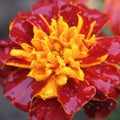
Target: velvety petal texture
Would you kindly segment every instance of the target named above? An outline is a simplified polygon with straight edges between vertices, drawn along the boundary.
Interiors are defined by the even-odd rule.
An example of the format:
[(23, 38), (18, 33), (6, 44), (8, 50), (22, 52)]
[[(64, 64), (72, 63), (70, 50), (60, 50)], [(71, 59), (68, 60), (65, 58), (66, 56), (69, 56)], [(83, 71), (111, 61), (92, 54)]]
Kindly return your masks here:
[(10, 100), (11, 100), (14, 105), (19, 108), (25, 111), (29, 111), (30, 103), (31, 102), (33, 97), (37, 92), (41, 90), (45, 83), (43, 82), (39, 83), (32, 79), (27, 77), (28, 71), (29, 70), (18, 70), (14, 71), (12, 74), (11, 73), (8, 77), (6, 81), (4, 81), (5, 88), (4, 91), (4, 96)]
[(3, 84), (3, 81), (1, 81), (5, 79), (4, 78), (8, 76), (11, 72), (12, 72), (17, 68), (13, 67), (5, 66), (5, 60), (11, 55), (9, 54), (11, 49), (16, 47), (20, 47), (16, 45), (10, 41), (0, 40), (0, 83)]
[(3, 88), (3, 95), (8, 99), (18, 108), (29, 113), (29, 120), (72, 120), (73, 115), (80, 109), (84, 108), (87, 115), (91, 118), (97, 118), (101, 120), (105, 118), (116, 108), (117, 104), (117, 100), (120, 94), (120, 67), (118, 66), (120, 63), (120, 37), (98, 37), (98, 34), (106, 24), (108, 20), (106, 15), (102, 13), (97, 10), (91, 10), (82, 4), (88, 1), (76, 0), (44, 0), (40, 1), (32, 5), (31, 11), (19, 13), (17, 17), (13, 19), (10, 25), (10, 40), (6, 41), (2, 40), (0, 42), (0, 82)]
[(14, 44), (13, 45), (11, 41), (0, 40), (0, 65), (3, 65), (4, 61), (4, 58), (5, 60), (8, 56), (9, 57), (10, 50), (13, 48)]
[(118, 98), (118, 92), (116, 88), (116, 85), (119, 83), (120, 79), (120, 73), (117, 69), (117, 68), (111, 65), (105, 64), (101, 64), (101, 65), (85, 69), (85, 77), (89, 82), (90, 83), (96, 87), (98, 91), (99, 91), (104, 95), (108, 97), (117, 98)]
[(90, 86), (88, 82), (87, 84), (86, 80), (83, 84), (83, 82), (77, 83), (75, 81), (71, 80), (69, 80), (69, 82), (65, 85), (61, 87), (58, 88), (59, 98), (58, 98), (60, 102), (61, 100), (62, 105), (63, 105), (66, 112), (66, 113), (71, 114), (72, 114), (80, 109), (95, 95), (96, 91), (94, 87), (95, 86)]
[(49, 120), (47, 119), (52, 120), (70, 120), (71, 116), (72, 117), (71, 115), (67, 115), (63, 109), (61, 105), (57, 100), (58, 99), (53, 99), (45, 100), (45, 101), (40, 99), (39, 97), (37, 98), (35, 98), (35, 99), (31, 105), (31, 108), (29, 112), (29, 116), (30, 120)]
[(99, 40), (103, 43), (103, 47), (107, 49), (109, 54), (109, 56), (107, 60), (108, 63), (116, 64), (120, 64), (120, 37), (113, 37), (115, 38), (111, 37), (106, 37), (108, 38), (100, 38)]
[(11, 40), (12, 40), (17, 43), (27, 42), (31, 42), (30, 41), (33, 36), (33, 34), (32, 25), (25, 20), (27, 19), (23, 16), (19, 17), (18, 17), (14, 19), (10, 26), (10, 36)]
[(95, 118), (99, 120), (102, 120), (106, 118), (107, 116), (108, 118), (108, 116), (117, 106), (117, 101), (116, 101), (113, 99), (108, 99), (106, 100), (101, 102), (97, 101), (91, 101), (84, 107), (85, 109), (85, 113), (91, 118)]

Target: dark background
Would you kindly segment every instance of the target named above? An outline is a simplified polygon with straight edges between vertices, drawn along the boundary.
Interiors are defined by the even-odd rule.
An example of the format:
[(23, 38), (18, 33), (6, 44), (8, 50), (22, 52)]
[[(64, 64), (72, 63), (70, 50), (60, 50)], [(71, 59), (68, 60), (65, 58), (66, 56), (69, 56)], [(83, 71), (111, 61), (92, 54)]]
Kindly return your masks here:
[(11, 20), (16, 16), (18, 11), (22, 11), (30, 9), (31, 5), (31, 3), (35, 2), (36, 1), (38, 0), (0, 0), (0, 39), (7, 39), (8, 37), (9, 25)]

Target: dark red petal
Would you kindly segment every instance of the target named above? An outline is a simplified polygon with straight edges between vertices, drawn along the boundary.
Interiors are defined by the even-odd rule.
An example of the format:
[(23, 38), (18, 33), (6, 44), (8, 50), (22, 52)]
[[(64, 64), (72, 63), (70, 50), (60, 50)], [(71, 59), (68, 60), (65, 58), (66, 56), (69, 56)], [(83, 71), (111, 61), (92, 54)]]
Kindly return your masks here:
[(96, 21), (96, 23), (91, 34), (91, 35), (96, 34), (101, 31), (102, 28), (107, 24), (108, 20), (107, 16), (99, 11), (95, 9), (90, 9), (83, 5), (78, 6), (84, 8), (87, 12), (88, 13), (81, 12), (80, 15), (83, 16), (84, 20), (84, 25), (82, 31), (81, 29), (81, 33), (85, 34), (86, 36), (86, 30), (87, 32), (90, 28), (91, 27), (87, 25), (90, 24), (94, 21)]
[[(16, 57), (12, 57), (11, 55), (6, 61), (7, 63), (13, 63), (14, 64), (17, 66), (17, 65), (20, 65), (23, 66), (24, 65), (24, 66), (29, 66), (30, 64), (29, 62), (24, 60), (24, 58), (20, 59)], [(16, 64), (18, 64), (16, 65)]]
[(98, 120), (103, 120), (110, 115), (110, 114), (117, 106), (117, 101), (113, 99), (106, 99), (108, 100), (101, 102), (103, 101), (91, 101), (84, 107), (85, 111), (85, 113), (86, 113), (88, 117), (92, 118), (96, 118)]
[(64, 20), (70, 25), (68, 26), (76, 26), (78, 23), (78, 18), (77, 14), (80, 12), (84, 12), (82, 11), (86, 12), (81, 8), (77, 8), (79, 7), (73, 5), (67, 4), (68, 5), (63, 5), (60, 9), (60, 15), (63, 16)]
[(120, 96), (120, 80), (119, 82), (116, 86), (117, 91), (118, 89), (118, 93)]
[(102, 43), (104, 48), (108, 50), (109, 56), (107, 60), (107, 62), (111, 63), (118, 64), (120, 63), (120, 37), (108, 37), (106, 38), (101, 38), (98, 40), (102, 42), (100, 43)]
[(0, 83), (3, 87), (4, 86), (4, 82), (7, 76), (13, 72), (13, 71), (17, 69), (14, 67), (12, 67), (3, 65), (1, 66), (0, 67)]
[(42, 100), (38, 98), (36, 98), (31, 105), (31, 107), (29, 113), (30, 120), (70, 120), (72, 116), (71, 115), (67, 115), (63, 109), (60, 103), (55, 98), (46, 100)]
[(66, 113), (71, 114), (72, 114), (81, 109), (84, 105), (88, 103), (90, 99), (92, 99), (96, 93), (96, 91), (94, 87), (90, 85), (89, 85), (87, 81), (81, 82), (76, 82), (73, 80), (68, 80), (68, 83), (66, 85), (58, 87), (58, 98), (61, 103), (63, 106), (66, 112)]
[(78, 22), (78, 16), (76, 15), (80, 14), (83, 20), (82, 30), (79, 32), (84, 34), (87, 35), (88, 34), (90, 27), (90, 23), (92, 22), (88, 20), (88, 12), (83, 7), (79, 6), (79, 7), (74, 5), (68, 4), (64, 5), (60, 8), (60, 15), (63, 16), (64, 20), (70, 25), (68, 26), (77, 26)]
[(114, 98), (118, 98), (118, 93), (116, 87), (117, 83), (118, 84), (120, 80), (120, 72), (116, 69), (117, 68), (113, 66), (108, 64), (100, 64), (100, 65), (93, 67), (85, 69), (84, 70), (85, 75), (85, 79), (89, 81), (88, 82), (96, 87), (98, 91), (100, 91), (103, 95)]
[(22, 16), (24, 17), (21, 16), (16, 18), (15, 18), (11, 24), (13, 25), (11, 25), (10, 36), (11, 40), (17, 43), (30, 43), (31, 40), (33, 36), (33, 27), (30, 23), (26, 21), (26, 17)]
[(49, 30), (48, 26), (44, 20), (39, 16), (41, 15), (32, 15), (28, 17), (27, 21), (31, 23), (32, 25), (37, 27), (38, 29), (42, 29), (44, 31), (48, 34), (49, 34)]
[(16, 45), (10, 41), (0, 40), (0, 83), (3, 84), (2, 81), (3, 83), (4, 78), (8, 75), (17, 68), (13, 68), (6, 66), (5, 67), (5, 63), (6, 59), (10, 56), (9, 52), (10, 54), (10, 50), (14, 47), (14, 48), (18, 46)]
[(72, 5), (68, 4), (67, 5), (63, 5), (60, 9), (60, 16), (61, 14), (66, 22), (67, 20), (67, 23), (71, 26), (76, 26), (78, 22), (78, 19), (77, 14), (81, 15), (82, 19), (83, 19), (83, 23), (82, 28), (80, 32), (81, 33), (87, 36), (89, 34), (90, 26), (93, 21), (96, 21), (96, 23), (93, 29), (93, 31), (91, 35), (93, 34), (97, 34), (104, 26), (106, 23), (108, 19), (107, 19), (106, 15), (96, 10), (92, 10), (87, 8), (84, 6), (80, 4), (81, 5), (75, 6), (73, 3)]
[(92, 100), (101, 101), (105, 101), (107, 98), (107, 96), (106, 96), (101, 92), (97, 89), (96, 94)]
[(11, 49), (14, 48), (19, 48), (19, 46), (15, 44), (9, 40), (10, 41), (4, 40), (0, 40), (0, 66), (2, 64), (4, 60), (10, 56), (10, 54), (9, 54)]
[(107, 24), (108, 20), (107, 15), (102, 13), (99, 11), (95, 9), (91, 9), (87, 8), (84, 6), (87, 11), (88, 11), (88, 15), (87, 18), (90, 19), (92, 20), (90, 21), (96, 21), (95, 27), (94, 27), (92, 35), (93, 34), (98, 34), (96, 33), (100, 32), (101, 29), (103, 29), (103, 27)]
[(41, 1), (34, 4), (33, 3), (32, 10), (33, 14), (37, 14), (38, 15), (42, 14), (50, 23), (51, 19), (52, 18), (53, 18), (57, 19), (58, 17), (58, 7), (56, 3), (55, 5), (55, 2), (48, 0), (43, 1), (41, 3)]
[(29, 70), (25, 70), (21, 69), (21, 70), (14, 71), (14, 73), (10, 74), (6, 80), (5, 79), (3, 87), (4, 89), (4, 96), (10, 100), (14, 105), (22, 110), (27, 111), (28, 111), (30, 103), (32, 100), (34, 95), (41, 90), (44, 85), (44, 83), (42, 82), (37, 82), (31, 78), (29, 78), (27, 77), (28, 71)]
[(120, 81), (116, 86), (117, 89), (120, 90)]
[(11, 47), (11, 42), (10, 41), (0, 40), (0, 66), (2, 66), (4, 61), (8, 56), (9, 58), (9, 53), (11, 49), (10, 45)]
[(107, 50), (104, 48), (102, 44), (97, 44), (93, 46), (88, 53), (88, 57), (84, 58), (81, 63), (81, 65), (85, 66), (83, 65), (87, 64), (85, 65), (98, 62), (101, 60), (99, 58), (107, 54)]
[(5, 40), (0, 40), (0, 47), (7, 46), (11, 45), (11, 41)]
[(63, 5), (60, 9), (60, 13), (70, 26), (72, 26), (77, 25), (78, 21), (77, 16), (77, 14), (80, 14), (82, 16), (84, 23), (83, 21), (83, 25), (82, 28), (81, 33), (86, 34), (88, 34), (88, 32), (90, 28), (90, 24), (94, 21), (96, 21), (96, 22), (95, 26), (93, 30), (93, 34), (95, 34), (103, 28), (106, 23), (108, 19), (107, 19), (106, 15), (96, 10), (93, 10), (89, 9), (82, 5), (76, 6), (72, 5), (68, 4), (70, 5)]

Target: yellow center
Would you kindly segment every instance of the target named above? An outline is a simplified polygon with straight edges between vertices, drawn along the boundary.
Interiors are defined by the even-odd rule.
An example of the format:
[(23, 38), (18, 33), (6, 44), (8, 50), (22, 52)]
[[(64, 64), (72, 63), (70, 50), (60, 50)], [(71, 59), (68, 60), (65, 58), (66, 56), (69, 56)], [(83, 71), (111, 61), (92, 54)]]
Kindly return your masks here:
[[(21, 62), (8, 62), (5, 64), (22, 68), (30, 69), (28, 76), (33, 78), (37, 81), (43, 81), (43, 80), (47, 82), (46, 86), (36, 95), (38, 95), (43, 99), (47, 99), (53, 97), (57, 97), (57, 86), (65, 85), (66, 84), (68, 79), (71, 78), (77, 81), (84, 81), (84, 73), (82, 69), (81, 68), (85, 67), (89, 67), (98, 64), (98, 63), (96, 63), (88, 65), (81, 65), (82, 59), (88, 56), (88, 52), (92, 45), (93, 46), (96, 42), (95, 34), (91, 37), (90, 38), (94, 25), (95, 25), (95, 21), (91, 24), (89, 32), (87, 37), (84, 36), (86, 35), (80, 34), (80, 32), (83, 24), (83, 20), (81, 16), (78, 15), (78, 25), (76, 26), (69, 27), (69, 25), (64, 21), (62, 17), (60, 17), (57, 21), (53, 18), (51, 24), (49, 25), (46, 20), (43, 16), (41, 16), (43, 20), (47, 23), (50, 31), (49, 35), (47, 34), (41, 29), (36, 28), (35, 26), (33, 27), (34, 35), (33, 39), (31, 41), (31, 45), (24, 43), (21, 44), (22, 49), (12, 49), (10, 53), (11, 55), (12, 56), (23, 61), (25, 61), (25, 63)], [(104, 56), (104, 58), (98, 62), (102, 62), (105, 58)]]

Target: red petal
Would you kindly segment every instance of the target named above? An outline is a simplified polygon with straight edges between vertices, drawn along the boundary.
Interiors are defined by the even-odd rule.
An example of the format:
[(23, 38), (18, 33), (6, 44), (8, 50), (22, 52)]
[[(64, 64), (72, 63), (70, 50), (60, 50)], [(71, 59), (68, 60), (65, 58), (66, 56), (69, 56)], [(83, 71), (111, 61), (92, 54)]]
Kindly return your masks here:
[(29, 114), (30, 120), (70, 120), (70, 119), (72, 116), (66, 114), (61, 105), (57, 100), (58, 99), (53, 98), (55, 99), (42, 100), (38, 98), (36, 98), (35, 101), (34, 100), (31, 106)]
[(8, 75), (13, 71), (16, 69), (14, 67), (12, 68), (4, 65), (6, 64), (4, 63), (6, 59), (9, 59), (7, 58), (11, 55), (9, 55), (10, 50), (14, 47), (17, 47), (15, 44), (10, 41), (0, 40), (0, 83), (3, 84), (3, 81), (7, 75)]
[(87, 37), (88, 33), (88, 32), (90, 28), (91, 23), (94, 21), (96, 21), (96, 23), (93, 29), (91, 36), (94, 34), (98, 34), (96, 33), (100, 32), (100, 30), (104, 27), (108, 20), (107, 16), (99, 11), (94, 9), (90, 9), (85, 6), (80, 4), (79, 7), (80, 9), (80, 7), (85, 10), (87, 11), (85, 12), (81, 12), (81, 9), (79, 13), (83, 18), (84, 22), (81, 32), (81, 33), (85, 34)]
[(88, 57), (84, 58), (81, 63), (82, 66), (83, 64), (83, 68), (85, 64), (86, 65), (93, 63), (96, 63), (100, 61), (100, 59), (99, 58), (107, 54), (107, 51), (102, 44), (97, 44), (93, 46), (88, 53)]
[(103, 93), (98, 90), (97, 89), (96, 94), (92, 100), (101, 101), (105, 101), (107, 98)]
[(118, 97), (118, 93), (116, 87), (117, 83), (118, 84), (120, 80), (120, 74), (118, 70), (114, 66), (106, 64), (103, 64), (93, 67), (85, 69), (84, 70), (85, 75), (85, 79), (89, 81), (90, 84), (94, 85), (97, 89), (99, 91), (104, 95), (109, 97), (116, 98)]
[(103, 120), (107, 117), (108, 117), (111, 112), (117, 107), (117, 101), (113, 99), (107, 99), (107, 100), (103, 102), (95, 101), (91, 101), (83, 108), (85, 108), (85, 112), (88, 116), (88, 117), (92, 118), (96, 118), (98, 120)]
[(21, 59), (14, 57), (10, 56), (6, 61), (8, 63), (12, 63), (18, 67), (17, 65), (26, 66), (30, 66), (30, 63), (29, 62), (24, 60), (25, 59)]
[(60, 15), (63, 16), (64, 20), (70, 25), (68, 26), (76, 26), (78, 22), (78, 18), (77, 14), (80, 12), (84, 12), (83, 11), (86, 13), (82, 8), (78, 8), (77, 6), (74, 6), (70, 4), (66, 4), (68, 5), (63, 5), (60, 9)]
[(10, 100), (15, 106), (25, 111), (27, 111), (29, 108), (30, 103), (32, 100), (34, 95), (40, 90), (41, 90), (44, 85), (44, 83), (42, 82), (37, 82), (31, 78), (29, 78), (27, 77), (28, 71), (29, 70), (20, 70), (16, 71), (14, 73), (10, 74), (6, 81), (5, 81), (3, 86), (4, 88), (4, 96)]
[(35, 26), (39, 29), (41, 29), (47, 33), (48, 34), (49, 34), (49, 30), (48, 26), (42, 18), (38, 15), (30, 15), (27, 20), (28, 21), (34, 26)]
[(2, 66), (5, 59), (9, 57), (10, 50), (15, 46), (17, 46), (10, 41), (0, 40), (0, 66)]
[(58, 96), (59, 96), (58, 98), (59, 100), (62, 104), (66, 112), (66, 113), (71, 114), (72, 114), (81, 109), (85, 104), (89, 102), (89, 100), (93, 98), (96, 92), (95, 88), (87, 83), (86, 81), (82, 82), (78, 82), (78, 83), (73, 80), (69, 80), (67, 84), (63, 86), (58, 87)]
[(89, 14), (87, 16), (88, 19), (91, 19), (91, 21), (96, 21), (95, 28), (94, 26), (93, 33), (91, 34), (96, 34), (101, 31), (101, 29), (105, 26), (108, 21), (108, 19), (106, 15), (107, 14), (104, 14), (101, 12), (95, 9), (90, 9), (84, 6), (84, 7), (87, 11)]
[(103, 45), (104, 48), (108, 50), (109, 58), (108, 56), (107, 62), (111, 63), (118, 64), (120, 63), (120, 37), (109, 37), (107, 38), (101, 38), (99, 39)]
[(32, 25), (28, 22), (27, 23), (26, 18), (24, 15), (23, 17), (21, 16), (16, 18), (15, 18), (11, 24), (10, 36), (11, 40), (17, 43), (30, 43), (31, 39), (33, 36), (33, 29)]
[(94, 21), (96, 21), (96, 23), (93, 30), (92, 34), (96, 34), (103, 28), (107, 21), (108, 20), (106, 15), (96, 10), (93, 10), (89, 9), (82, 5), (75, 6), (72, 4), (73, 5), (68, 4), (70, 5), (66, 4), (68, 5), (63, 5), (60, 9), (60, 13), (63, 17), (66, 22), (67, 20), (67, 23), (71, 26), (76, 26), (78, 22), (78, 19), (77, 14), (80, 14), (82, 16), (83, 20), (83, 25), (81, 30), (80, 33), (85, 34), (87, 36), (89, 32), (91, 23)]
[(41, 3), (41, 1), (34, 4), (33, 3), (32, 10), (33, 14), (37, 14), (38, 15), (42, 14), (50, 23), (51, 19), (52, 18), (53, 18), (57, 19), (58, 17), (58, 7), (56, 3), (55, 5), (55, 1), (53, 4), (53, 1), (47, 0), (43, 1)]
[(6, 77), (10, 74), (15, 70), (17, 69), (14, 67), (12, 67), (3, 65), (1, 66), (0, 67), (0, 83), (3, 87), (4, 85), (4, 84)]
[(92, 19), (88, 18), (88, 12), (85, 10), (87, 9), (85, 9), (81, 6), (77, 7), (79, 6), (70, 5), (72, 4), (66, 4), (68, 5), (63, 5), (60, 9), (60, 15), (62, 15), (64, 19), (69, 25), (70, 26), (77, 26), (78, 22), (78, 16), (76, 15), (80, 14), (83, 20), (83, 23), (82, 28), (80, 32), (80, 33), (85, 35), (86, 37), (88, 34), (90, 29), (90, 25), (92, 21), (90, 20)]

